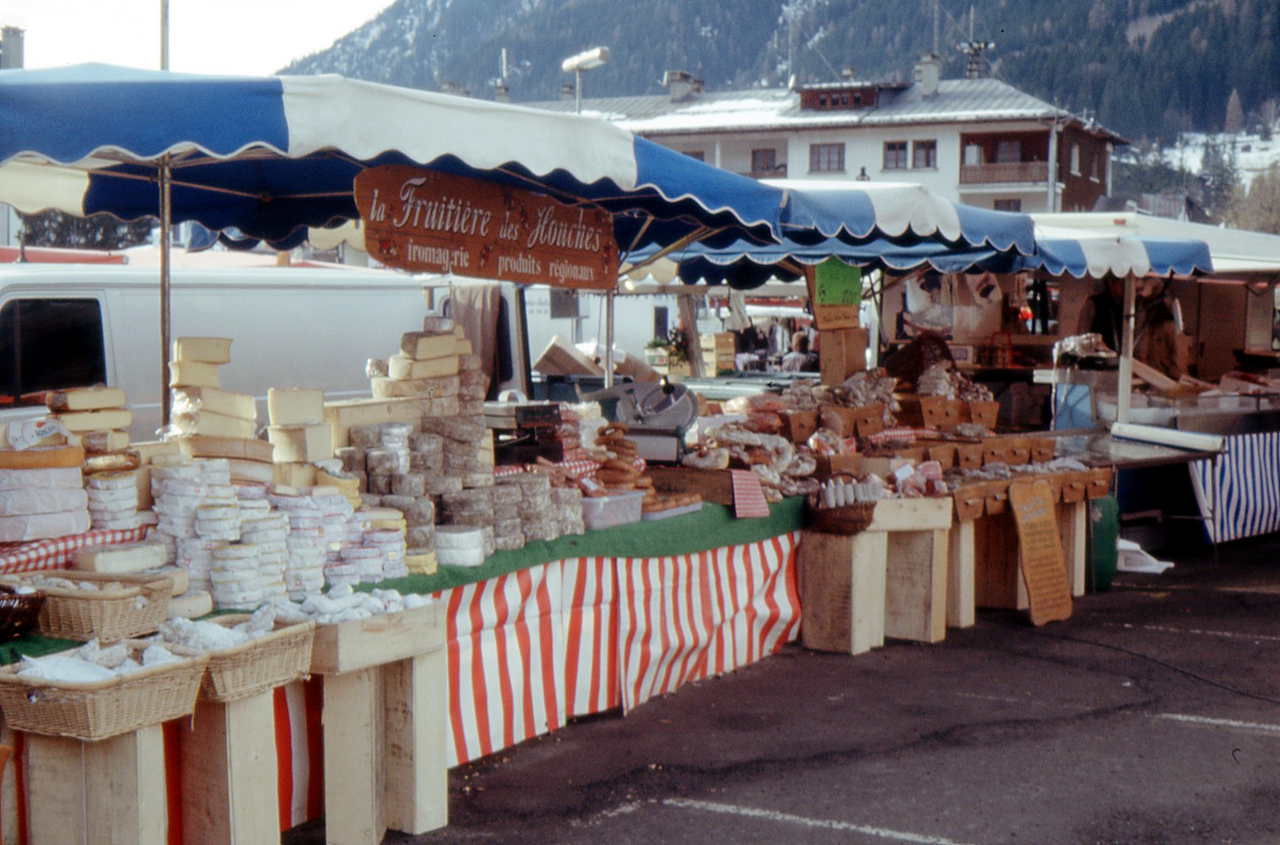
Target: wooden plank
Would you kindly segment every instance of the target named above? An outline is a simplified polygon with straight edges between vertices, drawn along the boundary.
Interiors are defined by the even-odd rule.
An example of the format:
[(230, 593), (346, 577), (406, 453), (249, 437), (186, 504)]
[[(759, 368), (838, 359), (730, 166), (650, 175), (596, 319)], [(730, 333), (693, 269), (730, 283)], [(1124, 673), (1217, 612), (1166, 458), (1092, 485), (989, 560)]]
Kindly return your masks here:
[(949, 496), (940, 498), (886, 499), (877, 502), (872, 521), (866, 530), (872, 532), (920, 531), (950, 528), (954, 501)]
[(1062, 537), (1058, 530), (1055, 505), (1049, 483), (1043, 479), (1034, 481), (1015, 481), (1010, 486), (1010, 500), (1018, 533), (1020, 552), (1020, 571), (1028, 593), (1031, 622), (1037, 626), (1070, 618), (1072, 610), (1071, 589), (1063, 556)]
[(955, 521), (948, 533), (949, 549), (948, 556), (947, 625), (953, 627), (971, 627), (976, 623), (975, 602), (975, 533), (974, 520)]
[(330, 423), (332, 431), (332, 441), (335, 448), (349, 445), (348, 431), (352, 426), (385, 422), (401, 422), (416, 423), (426, 416), (455, 416), (458, 412), (458, 402), (455, 396), (435, 398), (414, 397), (393, 399), (357, 399), (326, 402), (324, 407), (325, 420)]
[(418, 655), (443, 646), (443, 614), (440, 602), (434, 602), (424, 607), (342, 623), (317, 626), (312, 652), (311, 673), (334, 674), (359, 670)]
[(162, 726), (153, 725), (134, 732), (90, 744), (72, 739), (27, 735), (27, 771), (30, 841), (34, 843), (92, 842), (104, 845), (151, 845), (167, 841), (167, 820)]
[(975, 592), (975, 602), (977, 607), (1012, 609), (1018, 607), (1017, 540), (1011, 514), (1006, 513), (994, 516), (984, 516), (974, 521)]
[(887, 570), (884, 621), (884, 632), (887, 637), (932, 643), (944, 640), (946, 627), (947, 545), (947, 532), (943, 530), (901, 532), (887, 534)]
[(379, 845), (384, 837), (386, 826), (383, 810), (384, 770), (382, 763), (383, 706), (381, 673), (376, 667), (357, 671), (325, 676), (322, 718), (325, 780), (325, 838), (330, 845)]
[(385, 724), (383, 761), (385, 776), (383, 799), (386, 825), (391, 829), (415, 835), (446, 826), (448, 822), (446, 744), (447, 695), (446, 690), (446, 653), (442, 648), (428, 654), (387, 664), (382, 667)]
[(230, 703), (198, 701), (193, 719), (184, 721), (181, 746), (183, 827), (183, 842), (187, 845), (211, 845), (275, 841), (279, 834), (273, 693), (269, 691)]
[(886, 534), (879, 532), (863, 532), (853, 537), (851, 590), (850, 653), (858, 654), (883, 645), (885, 638), (885, 605), (888, 547)]
[(1058, 505), (1058, 523), (1062, 538), (1063, 553), (1067, 568), (1073, 596), (1083, 596), (1085, 592), (1087, 560), (1088, 501), (1078, 502)]

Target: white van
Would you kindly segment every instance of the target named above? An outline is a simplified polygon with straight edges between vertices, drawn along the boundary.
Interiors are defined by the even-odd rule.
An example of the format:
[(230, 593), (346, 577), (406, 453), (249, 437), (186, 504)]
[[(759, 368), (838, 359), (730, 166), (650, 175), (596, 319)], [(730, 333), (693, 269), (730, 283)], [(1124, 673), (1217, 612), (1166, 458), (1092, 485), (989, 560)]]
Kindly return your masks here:
[[(260, 397), (260, 420), (265, 421), (265, 397), (268, 387), (299, 386), (324, 388), (327, 400), (369, 396), (365, 359), (396, 353), (401, 333), (420, 329), (428, 309), (423, 280), (388, 271), (267, 267), (224, 270), (173, 270), (171, 290), (172, 336), (212, 336), (233, 338), (230, 363), (221, 368), (221, 385), (226, 389)], [(23, 403), (22, 395), (42, 390), (104, 383), (124, 389), (136, 418), (130, 434), (134, 440), (154, 439), (161, 420), (161, 397), (168, 378), (161, 372), (159, 286), (158, 269), (121, 266), (25, 264), (0, 267), (0, 422), (42, 414), (42, 407)]]

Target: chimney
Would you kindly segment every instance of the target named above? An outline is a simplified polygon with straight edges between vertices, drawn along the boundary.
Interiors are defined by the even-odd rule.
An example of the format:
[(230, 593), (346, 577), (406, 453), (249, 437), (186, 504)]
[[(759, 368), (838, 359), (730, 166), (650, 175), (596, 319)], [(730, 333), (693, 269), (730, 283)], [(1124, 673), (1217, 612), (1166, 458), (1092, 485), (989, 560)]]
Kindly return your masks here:
[(922, 96), (931, 96), (937, 93), (940, 79), (940, 61), (937, 55), (932, 53), (927, 53), (918, 61), (913, 70), (913, 84), (918, 87)]
[(575, 87), (573, 82), (565, 82), (561, 84), (560, 93), (560, 100), (575, 100)]
[(0, 29), (0, 69), (19, 69), (24, 67), (24, 31), (20, 27), (6, 26)]
[(703, 90), (703, 81), (696, 78), (689, 72), (677, 70), (668, 70), (663, 74), (662, 85), (668, 89), (671, 102), (680, 102), (690, 99)]

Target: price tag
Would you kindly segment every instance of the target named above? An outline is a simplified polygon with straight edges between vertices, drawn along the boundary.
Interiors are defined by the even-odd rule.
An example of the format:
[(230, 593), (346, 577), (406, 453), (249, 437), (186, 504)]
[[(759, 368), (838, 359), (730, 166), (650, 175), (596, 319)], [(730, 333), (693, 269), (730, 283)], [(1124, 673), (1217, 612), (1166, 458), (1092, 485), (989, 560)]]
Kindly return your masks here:
[(806, 275), (815, 322), (819, 330), (859, 327), (859, 312), (862, 290), (861, 270), (857, 267), (848, 265), (836, 258), (832, 258), (806, 271)]

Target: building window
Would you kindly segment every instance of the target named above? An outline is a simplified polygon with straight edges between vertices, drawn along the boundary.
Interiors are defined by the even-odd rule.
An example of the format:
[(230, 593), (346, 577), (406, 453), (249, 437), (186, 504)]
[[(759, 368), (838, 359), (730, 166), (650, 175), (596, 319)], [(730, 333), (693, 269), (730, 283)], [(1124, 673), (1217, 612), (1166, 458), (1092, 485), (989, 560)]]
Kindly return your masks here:
[(1100, 164), (1101, 160), (1101, 156), (1096, 153), (1090, 156), (1090, 178), (1094, 181), (1100, 181), (1101, 169)]
[(691, 150), (689, 151), (685, 151), (684, 154), (699, 161), (705, 161), (705, 153), (701, 150)]
[(753, 172), (768, 172), (773, 171), (776, 167), (776, 150), (772, 148), (763, 148), (751, 150), (751, 168)]
[(936, 140), (915, 141), (912, 146), (912, 168), (917, 169), (933, 169), (937, 168), (936, 153)]
[(894, 141), (892, 142), (885, 142), (883, 156), (883, 170), (907, 169), (907, 141)]
[(1077, 176), (1081, 175), (1080, 162), (1080, 147), (1078, 143), (1073, 143), (1070, 148), (1070, 173)]
[(997, 142), (996, 159), (996, 163), (1014, 163), (1022, 161), (1022, 152), (1021, 141), (1014, 139), (1012, 140), (1001, 140)]
[(995, 199), (993, 204), (994, 210), (1012, 212), (1022, 212), (1021, 201), (1019, 198), (1014, 198), (1010, 199)]
[(844, 155), (846, 146), (842, 143), (809, 144), (810, 172), (839, 172), (845, 170)]

